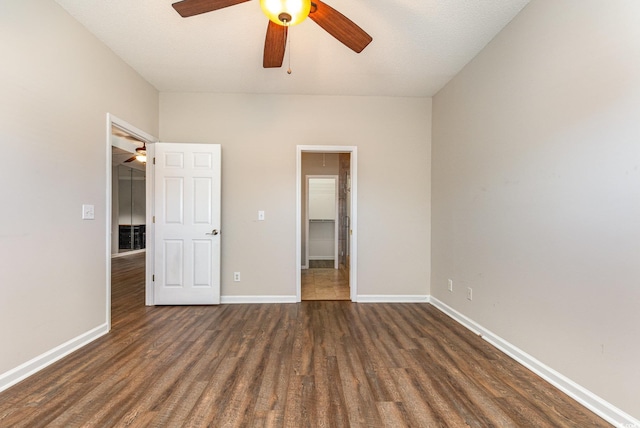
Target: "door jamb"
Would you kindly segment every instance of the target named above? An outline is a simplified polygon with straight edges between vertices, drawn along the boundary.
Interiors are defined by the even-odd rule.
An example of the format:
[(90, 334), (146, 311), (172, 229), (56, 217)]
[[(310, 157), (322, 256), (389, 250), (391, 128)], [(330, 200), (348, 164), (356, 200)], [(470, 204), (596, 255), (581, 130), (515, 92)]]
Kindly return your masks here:
[[(107, 112), (106, 123), (106, 187), (106, 232), (106, 309), (108, 329), (111, 330), (111, 244), (112, 208), (112, 125), (132, 135), (145, 141), (147, 145), (147, 151), (148, 159), (152, 159), (153, 149), (153, 143), (157, 142), (157, 138), (152, 136), (123, 120)], [(145, 261), (145, 304), (148, 306), (154, 304), (153, 297), (153, 284), (152, 280), (153, 270), (153, 251), (145, 251), (146, 258)], [(153, 224), (152, 219), (152, 207), (153, 183), (150, 173), (151, 168), (147, 167), (145, 170), (146, 200), (146, 224), (150, 226)], [(147, 231), (152, 233), (147, 233), (146, 244), (148, 249), (153, 243), (153, 227), (148, 227)]]
[(351, 203), (351, 210), (350, 259), (349, 274), (350, 296), (352, 302), (357, 302), (357, 189), (357, 146), (304, 145), (296, 145), (297, 154), (296, 171), (296, 258), (295, 262), (296, 270), (296, 301), (301, 303), (301, 296), (302, 234), (302, 229), (303, 225), (301, 208), (302, 200), (302, 152), (338, 153), (350, 153), (351, 193), (350, 191)]

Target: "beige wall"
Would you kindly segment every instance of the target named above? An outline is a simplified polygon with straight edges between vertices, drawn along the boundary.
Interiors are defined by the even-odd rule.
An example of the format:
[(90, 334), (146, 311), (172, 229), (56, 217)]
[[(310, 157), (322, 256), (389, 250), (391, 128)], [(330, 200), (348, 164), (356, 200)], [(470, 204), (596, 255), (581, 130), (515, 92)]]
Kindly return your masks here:
[[(427, 98), (403, 98), (205, 94), (161, 93), (160, 98), (160, 139), (169, 142), (201, 142), (222, 144), (222, 296), (295, 295), (296, 273), (296, 145), (358, 145), (358, 214), (359, 222), (358, 289), (360, 295), (428, 295), (430, 268), (430, 170), (431, 100)], [(257, 222), (257, 210), (265, 210), (266, 222)], [(232, 282), (234, 271), (241, 271), (242, 282)]]
[[(637, 364), (640, 353), (640, 67), (640, 1), (533, 0), (468, 66), (434, 97), (433, 132), (432, 295), (633, 416), (640, 417), (640, 371)], [(473, 301), (465, 300), (466, 287), (473, 287)], [(454, 293), (447, 292), (447, 278), (454, 279)]]
[[(158, 134), (158, 93), (54, 2), (46, 0), (3, 0), (0, 7), (0, 142), (2, 149), (0, 164), (0, 314), (0, 375), (63, 343), (106, 323), (107, 315), (106, 296), (107, 166), (111, 164), (107, 157), (106, 113), (110, 112), (153, 134)], [(96, 220), (81, 221), (81, 204), (95, 204)]]

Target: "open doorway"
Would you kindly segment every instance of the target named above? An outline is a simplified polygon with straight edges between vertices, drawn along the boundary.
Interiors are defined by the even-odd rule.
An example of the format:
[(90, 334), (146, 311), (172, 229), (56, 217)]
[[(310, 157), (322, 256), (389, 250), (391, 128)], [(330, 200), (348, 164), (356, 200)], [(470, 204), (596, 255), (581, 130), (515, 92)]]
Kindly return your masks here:
[[(154, 142), (155, 138), (108, 113), (107, 119), (107, 182), (107, 306), (109, 327), (111, 323), (112, 279), (112, 257), (135, 257), (135, 262), (139, 269), (143, 271), (143, 277), (139, 283), (143, 285), (142, 293), (145, 297), (144, 302), (148, 305), (153, 296), (149, 292), (150, 256), (146, 249), (151, 239), (147, 232), (151, 217), (150, 204), (151, 184), (147, 181), (146, 154), (147, 146)], [(123, 264), (119, 261), (116, 267)]]
[[(146, 251), (146, 163), (145, 156), (137, 153), (132, 153), (114, 145), (112, 149), (112, 222), (111, 236), (112, 242), (112, 258)], [(115, 134), (113, 138), (125, 138)]]
[(357, 291), (355, 260), (356, 241), (355, 196), (356, 148), (351, 146), (298, 146), (298, 183), (297, 284), (297, 300), (347, 300), (356, 301)]
[(146, 246), (146, 145), (147, 141), (131, 132), (112, 123), (111, 128), (111, 251), (112, 258), (146, 251)]
[[(345, 178), (348, 173), (350, 153), (302, 153), (302, 169), (305, 182), (303, 190), (303, 251), (305, 259), (301, 273), (301, 300), (350, 300), (350, 294), (348, 268), (344, 261), (347, 254), (344, 247), (340, 245), (348, 222), (348, 214), (344, 212), (345, 200), (349, 192), (345, 185)], [(340, 164), (346, 164), (346, 171), (341, 175)], [(322, 171), (326, 174), (317, 174)]]

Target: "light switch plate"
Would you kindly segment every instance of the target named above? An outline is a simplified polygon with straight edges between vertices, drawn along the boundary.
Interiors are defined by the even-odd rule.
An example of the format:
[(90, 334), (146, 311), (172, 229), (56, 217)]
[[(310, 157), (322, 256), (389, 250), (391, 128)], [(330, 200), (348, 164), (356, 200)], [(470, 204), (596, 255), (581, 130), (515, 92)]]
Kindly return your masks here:
[(265, 211), (260, 210), (259, 212), (258, 210), (258, 220), (260, 221), (264, 221), (265, 219)]
[(83, 204), (82, 207), (82, 219), (87, 220), (91, 220), (95, 219), (95, 209), (94, 205), (88, 204)]

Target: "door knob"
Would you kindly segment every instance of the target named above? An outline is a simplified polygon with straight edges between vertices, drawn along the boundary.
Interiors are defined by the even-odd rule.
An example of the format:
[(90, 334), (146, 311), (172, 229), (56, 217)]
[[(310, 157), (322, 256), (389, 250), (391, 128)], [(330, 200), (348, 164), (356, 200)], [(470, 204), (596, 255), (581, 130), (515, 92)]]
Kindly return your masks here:
[(217, 229), (213, 229), (211, 233), (206, 233), (206, 235), (218, 235), (219, 233)]

